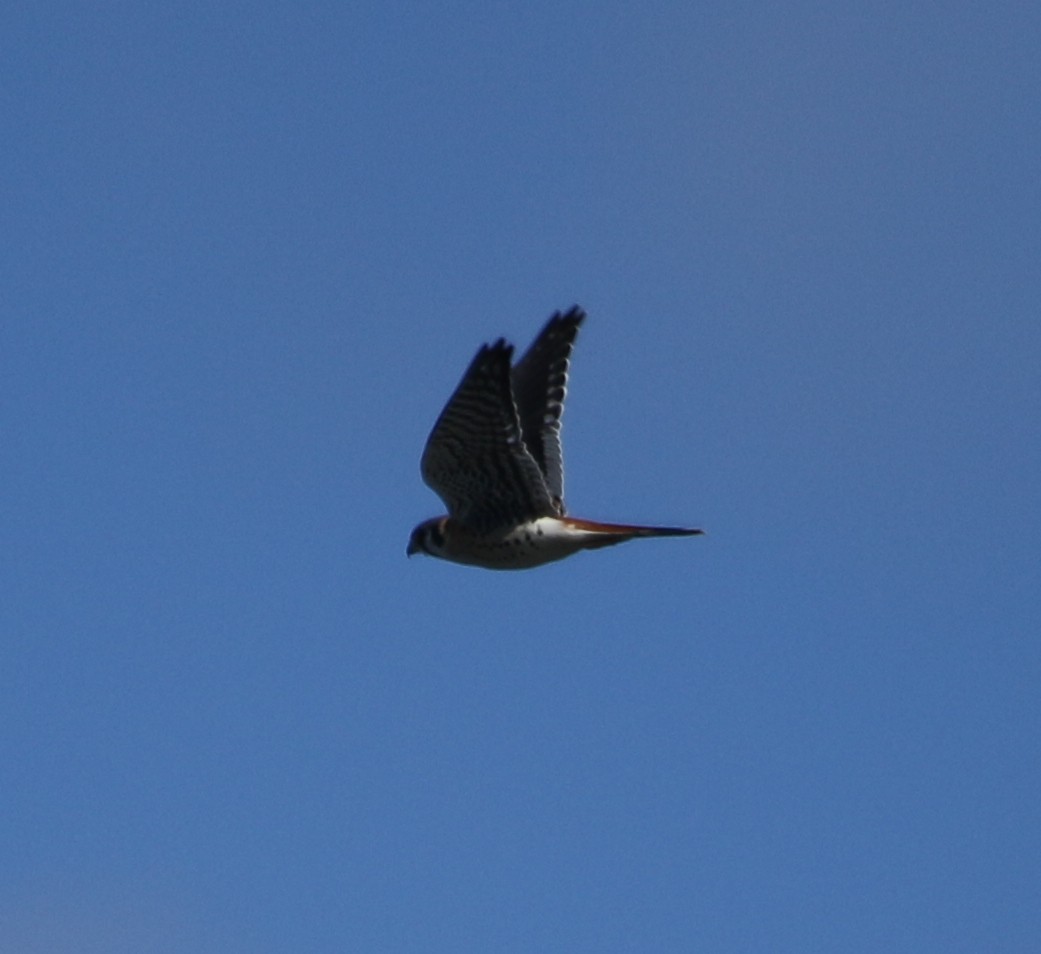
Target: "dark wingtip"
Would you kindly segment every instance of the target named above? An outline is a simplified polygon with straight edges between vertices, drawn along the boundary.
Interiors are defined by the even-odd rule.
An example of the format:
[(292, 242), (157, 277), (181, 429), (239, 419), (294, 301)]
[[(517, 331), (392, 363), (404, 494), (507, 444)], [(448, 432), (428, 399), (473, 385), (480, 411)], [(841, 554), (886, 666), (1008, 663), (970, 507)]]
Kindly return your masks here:
[(499, 338), (492, 343), (482, 345), (475, 357), (473, 364), (476, 365), (486, 360), (501, 362), (505, 357), (505, 366), (508, 368), (514, 352), (514, 346), (504, 338)]
[(557, 321), (572, 322), (577, 326), (583, 322), (586, 316), (585, 310), (580, 306), (576, 304), (565, 312), (557, 311), (552, 318)]

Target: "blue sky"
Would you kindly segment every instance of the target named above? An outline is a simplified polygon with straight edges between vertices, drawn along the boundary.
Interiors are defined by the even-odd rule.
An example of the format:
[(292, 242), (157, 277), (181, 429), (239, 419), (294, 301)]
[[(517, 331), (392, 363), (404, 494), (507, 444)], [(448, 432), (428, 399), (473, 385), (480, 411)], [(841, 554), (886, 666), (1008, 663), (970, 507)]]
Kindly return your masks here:
[[(1025, 4), (192, 3), (14, 4), (0, 30), (3, 489), (0, 630), (0, 949), (25, 952), (772, 951), (1032, 951), (1041, 932), (1039, 483), (1040, 479), (1041, 13)], [(564, 431), (569, 509), (586, 518), (704, 525), (707, 537), (634, 543), (521, 574), (491, 573), (404, 555), (411, 526), (441, 509), (417, 472), (428, 428), (479, 344), (504, 334), (524, 347), (552, 311), (579, 302), (590, 312), (578, 343)]]

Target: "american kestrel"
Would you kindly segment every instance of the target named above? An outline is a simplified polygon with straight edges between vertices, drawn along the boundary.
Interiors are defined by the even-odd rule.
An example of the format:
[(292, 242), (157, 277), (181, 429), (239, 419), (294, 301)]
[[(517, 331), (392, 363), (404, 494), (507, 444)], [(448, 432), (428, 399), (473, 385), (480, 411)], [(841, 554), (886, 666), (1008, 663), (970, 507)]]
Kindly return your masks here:
[(560, 433), (570, 357), (578, 330), (586, 314), (575, 306), (565, 314), (554, 313), (520, 362), (510, 367), (514, 348), (503, 339), (480, 349), (434, 425), (420, 462), (423, 479), (445, 502), (449, 514), (422, 522), (412, 532), (406, 554), (422, 553), (459, 563), (494, 569), (524, 569), (561, 559), (582, 550), (609, 546), (640, 537), (698, 535), (699, 529), (612, 524), (567, 517), (563, 500), (563, 472)]

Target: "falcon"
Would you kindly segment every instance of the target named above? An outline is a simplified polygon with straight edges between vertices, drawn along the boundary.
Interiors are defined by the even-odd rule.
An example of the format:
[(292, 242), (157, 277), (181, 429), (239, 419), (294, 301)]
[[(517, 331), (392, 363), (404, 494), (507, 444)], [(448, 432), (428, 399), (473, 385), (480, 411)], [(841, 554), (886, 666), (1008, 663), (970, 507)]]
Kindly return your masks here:
[(446, 504), (449, 514), (424, 521), (412, 531), (406, 554), (422, 553), (458, 563), (493, 569), (524, 569), (559, 560), (583, 550), (610, 546), (637, 538), (699, 535), (700, 529), (604, 523), (569, 517), (564, 507), (561, 425), (571, 353), (585, 312), (577, 306), (564, 313), (555, 312), (518, 363), (511, 364), (514, 348), (503, 339), (480, 348), (434, 425), (421, 460), (422, 478)]

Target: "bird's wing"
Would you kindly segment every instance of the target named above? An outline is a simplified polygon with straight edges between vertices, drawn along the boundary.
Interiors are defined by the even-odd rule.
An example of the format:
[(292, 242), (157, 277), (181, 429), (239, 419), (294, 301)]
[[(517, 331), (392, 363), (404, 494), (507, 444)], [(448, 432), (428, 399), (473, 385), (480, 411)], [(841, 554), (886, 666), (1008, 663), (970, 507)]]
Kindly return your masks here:
[(546, 486), (555, 506), (555, 513), (563, 515), (563, 465), (561, 441), (561, 419), (566, 392), (570, 359), (579, 326), (585, 317), (584, 311), (576, 306), (564, 314), (557, 312), (551, 317), (533, 343), (512, 371), (513, 389), (519, 416), (523, 441), (542, 472)]
[(479, 531), (488, 532), (536, 517), (556, 513), (539, 464), (525, 446), (511, 386), (512, 347), (501, 339), (494, 344), (481, 347), (434, 426), (426, 444), (421, 463), (422, 478), (442, 498), (453, 518)]

